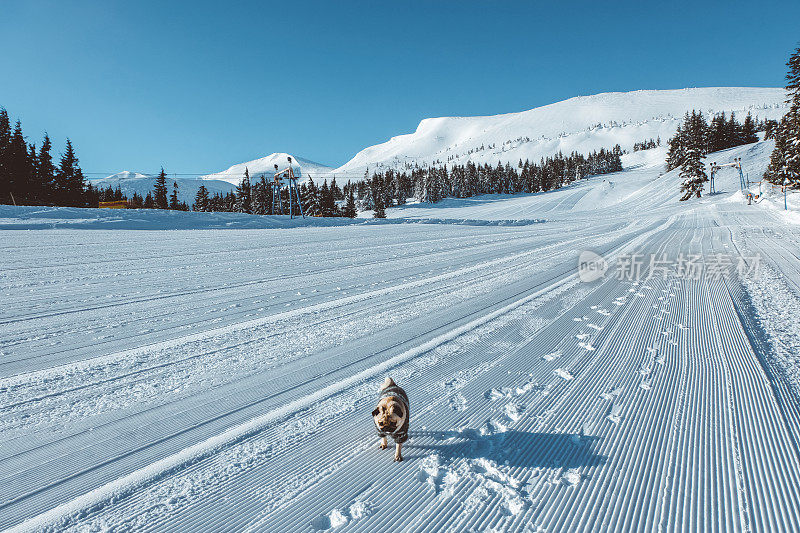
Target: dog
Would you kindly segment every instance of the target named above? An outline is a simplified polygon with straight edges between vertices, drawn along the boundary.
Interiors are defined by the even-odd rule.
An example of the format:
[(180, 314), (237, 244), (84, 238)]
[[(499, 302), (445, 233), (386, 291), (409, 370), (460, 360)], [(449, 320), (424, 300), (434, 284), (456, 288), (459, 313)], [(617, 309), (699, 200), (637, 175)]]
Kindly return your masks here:
[(384, 449), (388, 447), (387, 437), (391, 436), (396, 444), (396, 448), (394, 460), (399, 462), (403, 460), (401, 451), (402, 445), (408, 438), (408, 431), (410, 419), (410, 411), (408, 397), (404, 390), (397, 385), (391, 377), (387, 377), (381, 386), (378, 405), (372, 413), (373, 421), (380, 437), (379, 449)]

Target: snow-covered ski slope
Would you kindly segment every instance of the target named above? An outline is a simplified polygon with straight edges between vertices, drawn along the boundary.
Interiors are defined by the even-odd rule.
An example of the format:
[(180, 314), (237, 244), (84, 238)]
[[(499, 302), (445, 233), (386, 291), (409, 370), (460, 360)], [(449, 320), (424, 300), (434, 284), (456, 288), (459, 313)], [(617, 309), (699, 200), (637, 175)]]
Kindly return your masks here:
[(761, 119), (779, 119), (786, 111), (785, 90), (776, 88), (716, 87), (672, 90), (648, 90), (608, 93), (577, 97), (521, 112), (489, 116), (429, 118), (421, 121), (414, 133), (392, 137), (389, 141), (365, 148), (344, 165), (331, 172), (337, 176), (358, 177), (367, 169), (373, 172), (392, 168), (401, 170), (415, 166), (474, 163), (495, 165), (499, 162), (515, 165), (521, 160), (539, 161), (560, 151), (566, 155), (575, 151), (583, 154), (620, 144), (623, 149), (632, 151), (634, 143), (661, 137), (663, 144), (674, 134), (685, 112), (695, 109), (702, 112), (708, 117), (721, 112), (735, 112), (740, 122), (748, 112)]
[[(543, 219), (531, 225), (381, 224), (253, 230), (225, 229), (162, 231), (59, 230), (1, 231), (0, 395), (0, 527), (19, 530), (268, 531), (800, 531), (800, 382), (798, 378), (800, 247), (799, 229), (776, 209), (777, 195), (751, 207), (743, 204), (734, 172), (719, 174), (719, 195), (678, 204), (676, 175), (664, 172), (655, 150), (628, 162), (630, 170), (588, 180), (556, 192), (440, 208), (439, 219)], [(378, 448), (370, 416), (383, 377), (390, 374), (409, 394), (413, 418), (402, 464)], [(727, 256), (734, 266), (727, 275), (694, 277), (688, 272), (663, 277), (649, 265), (651, 253), (659, 260), (699, 254), (709, 262)], [(577, 275), (578, 255), (589, 249), (614, 265), (642, 256), (640, 280), (619, 279), (613, 268), (595, 282), (582, 282)], [(771, 143), (761, 143), (711, 155), (720, 163), (741, 155), (752, 177), (766, 161)], [(405, 214), (418, 218), (437, 208), (410, 206)]]

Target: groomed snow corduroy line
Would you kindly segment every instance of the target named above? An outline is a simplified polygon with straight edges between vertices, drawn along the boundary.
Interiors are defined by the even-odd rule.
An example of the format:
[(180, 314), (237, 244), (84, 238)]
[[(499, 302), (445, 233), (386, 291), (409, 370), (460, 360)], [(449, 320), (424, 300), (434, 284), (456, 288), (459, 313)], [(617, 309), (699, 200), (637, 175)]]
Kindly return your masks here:
[[(95, 364), (99, 361), (108, 362), (125, 359), (153, 349), (169, 349), (187, 343), (241, 330), (272, 323), (276, 321), (312, 313), (407, 289), (454, 277), (508, 261), (541, 253), (544, 249), (563, 244), (559, 243), (528, 251), (506, 256), (420, 280), (346, 297), (264, 317), (241, 322), (141, 347), (79, 361), (30, 373), (24, 373), (0, 379), (0, 385), (7, 387), (14, 385), (21, 380), (39, 379), (72, 370), (78, 370), (89, 364)], [(574, 242), (582, 239), (574, 239), (567, 242)]]
[(64, 524), (74, 515), (82, 511), (103, 505), (107, 501), (121, 497), (140, 486), (183, 466), (203, 458), (218, 449), (238, 441), (280, 419), (350, 387), (373, 377), (399, 364), (433, 349), (440, 345), (480, 326), (532, 300), (564, 283), (576, 278), (578, 274), (571, 274), (510, 304), (441, 335), (417, 347), (406, 351), (340, 382), (321, 389), (317, 392), (293, 401), (281, 408), (272, 411), (203, 441), (111, 482), (9, 529), (15, 532)]

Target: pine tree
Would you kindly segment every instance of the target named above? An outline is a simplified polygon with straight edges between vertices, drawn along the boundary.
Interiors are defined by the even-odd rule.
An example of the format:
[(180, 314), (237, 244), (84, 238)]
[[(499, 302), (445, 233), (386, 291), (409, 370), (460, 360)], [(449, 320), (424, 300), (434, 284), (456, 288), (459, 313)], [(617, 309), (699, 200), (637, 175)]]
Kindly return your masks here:
[(208, 211), (209, 203), (209, 196), (207, 188), (203, 185), (200, 185), (197, 192), (195, 197), (195, 201), (193, 206), (193, 210), (203, 212)]
[(142, 209), (144, 201), (142, 197), (134, 190), (132, 197), (129, 202), (129, 209)]
[(241, 182), (236, 188), (236, 211), (243, 213), (252, 213), (252, 193), (248, 167), (246, 167), (244, 176)]
[(316, 217), (321, 215), (320, 206), (320, 194), (318, 189), (312, 179), (309, 177), (305, 187), (305, 192), (303, 199), (304, 212), (308, 216)]
[(27, 191), (30, 185), (29, 181), (30, 167), (28, 156), (28, 151), (19, 119), (16, 123), (6, 154), (7, 169), (8, 169), (7, 181), (11, 200), (18, 205), (24, 205), (26, 202)]
[(681, 167), (680, 176), (683, 180), (681, 187), (681, 191), (685, 193), (679, 200), (683, 201), (687, 200), (693, 196), (700, 197), (704, 184), (708, 179), (704, 169), (703, 156), (702, 151), (698, 148), (693, 146), (688, 149)]
[(146, 209), (155, 209), (155, 203), (152, 196), (151, 192), (148, 191), (143, 203), (143, 208)]
[(173, 183), (173, 190), (170, 196), (169, 205), (169, 209), (174, 210), (180, 210), (180, 202), (178, 196), (178, 192), (179, 186), (175, 180)]
[(266, 177), (262, 175), (258, 182), (253, 187), (252, 193), (253, 211), (254, 214), (263, 215), (269, 214), (271, 206), (271, 187), (267, 182)]
[(8, 166), (8, 155), (10, 147), (11, 134), (10, 121), (8, 114), (5, 108), (0, 107), (0, 204), (12, 204), (10, 191), (11, 179)]
[(385, 207), (382, 192), (378, 190), (374, 195), (374, 206), (373, 218), (380, 219), (385, 219), (386, 217)]
[(791, 55), (787, 63), (788, 71), (786, 77), (787, 102), (789, 103), (789, 110), (774, 130), (775, 147), (770, 158), (770, 163), (764, 175), (765, 179), (774, 183), (787, 185), (794, 188), (800, 187), (800, 46)]
[(758, 141), (757, 128), (755, 123), (750, 112), (749, 111), (742, 125), (741, 130), (741, 140), (742, 144), (748, 144), (753, 143)]
[(153, 198), (154, 204), (154, 208), (159, 209), (168, 209), (168, 199), (167, 197), (168, 191), (166, 183), (166, 173), (162, 167), (154, 185)]
[(357, 218), (357, 212), (354, 193), (352, 188), (350, 188), (349, 193), (347, 197), (347, 202), (343, 211), (343, 216), (350, 218)]
[(37, 158), (37, 170), (38, 176), (43, 188), (43, 192), (41, 200), (42, 205), (54, 205), (56, 199), (53, 193), (55, 186), (55, 174), (56, 170), (53, 162), (51, 153), (52, 145), (49, 135), (46, 132)]
[(67, 139), (65, 152), (61, 157), (55, 180), (57, 185), (56, 189), (58, 196), (56, 204), (73, 207), (83, 207), (85, 202), (84, 194), (85, 190), (84, 178), (72, 145), (70, 139)]

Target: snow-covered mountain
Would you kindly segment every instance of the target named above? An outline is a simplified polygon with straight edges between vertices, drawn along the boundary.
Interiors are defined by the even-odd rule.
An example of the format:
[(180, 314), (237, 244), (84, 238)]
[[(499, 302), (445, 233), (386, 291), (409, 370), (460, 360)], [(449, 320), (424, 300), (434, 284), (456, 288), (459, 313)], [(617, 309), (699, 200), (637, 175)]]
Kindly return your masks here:
[(299, 158), (287, 153), (273, 153), (267, 156), (250, 161), (235, 164), (223, 171), (203, 176), (199, 179), (225, 181), (235, 185), (239, 184), (247, 168), (252, 179), (264, 175), (271, 177), (274, 173), (276, 163), (280, 171), (286, 169), (288, 165), (288, 158), (292, 157), (292, 164), (295, 175), (305, 177), (311, 176), (315, 178), (330, 173), (332, 168), (304, 158)]
[[(341, 181), (361, 179), (366, 170), (405, 169), (445, 164), (463, 164), (468, 161), (493, 164), (499, 162), (515, 164), (521, 159), (534, 161), (561, 152), (566, 154), (576, 151), (584, 154), (618, 144), (630, 152), (636, 142), (660, 138), (663, 144), (674, 134), (685, 113), (694, 109), (702, 111), (708, 116), (721, 112), (736, 112), (740, 122), (749, 111), (759, 119), (779, 119), (786, 111), (784, 90), (779, 88), (717, 87), (604, 93), (577, 97), (525, 111), (490, 116), (429, 118), (422, 120), (414, 133), (392, 137), (389, 141), (363, 149), (344, 165), (334, 168), (286, 153), (274, 153), (258, 159), (235, 164), (225, 170), (190, 179), (178, 179), (182, 198), (188, 202), (192, 199), (201, 182), (212, 192), (227, 192), (240, 182), (247, 167), (251, 177), (272, 176), (276, 163), (281, 170), (288, 166), (288, 157), (292, 157), (295, 175), (319, 180), (336, 176)], [(124, 192), (135, 190), (141, 194), (152, 189), (152, 176), (130, 172), (122, 172), (95, 182), (122, 187)]]
[(785, 112), (785, 90), (777, 88), (718, 87), (671, 90), (644, 90), (581, 96), (526, 111), (491, 116), (430, 118), (422, 120), (414, 133), (392, 137), (389, 141), (363, 149), (344, 165), (332, 171), (336, 175), (358, 178), (368, 168), (373, 171), (389, 168), (400, 169), (418, 166), (473, 162), (495, 164), (499, 161), (515, 164), (521, 159), (537, 160), (560, 151), (586, 153), (619, 144), (628, 151), (636, 142), (660, 137), (663, 143), (673, 135), (685, 112), (693, 109), (702, 110), (707, 116), (715, 113), (735, 111), (740, 121), (748, 111), (758, 118), (780, 118)]

